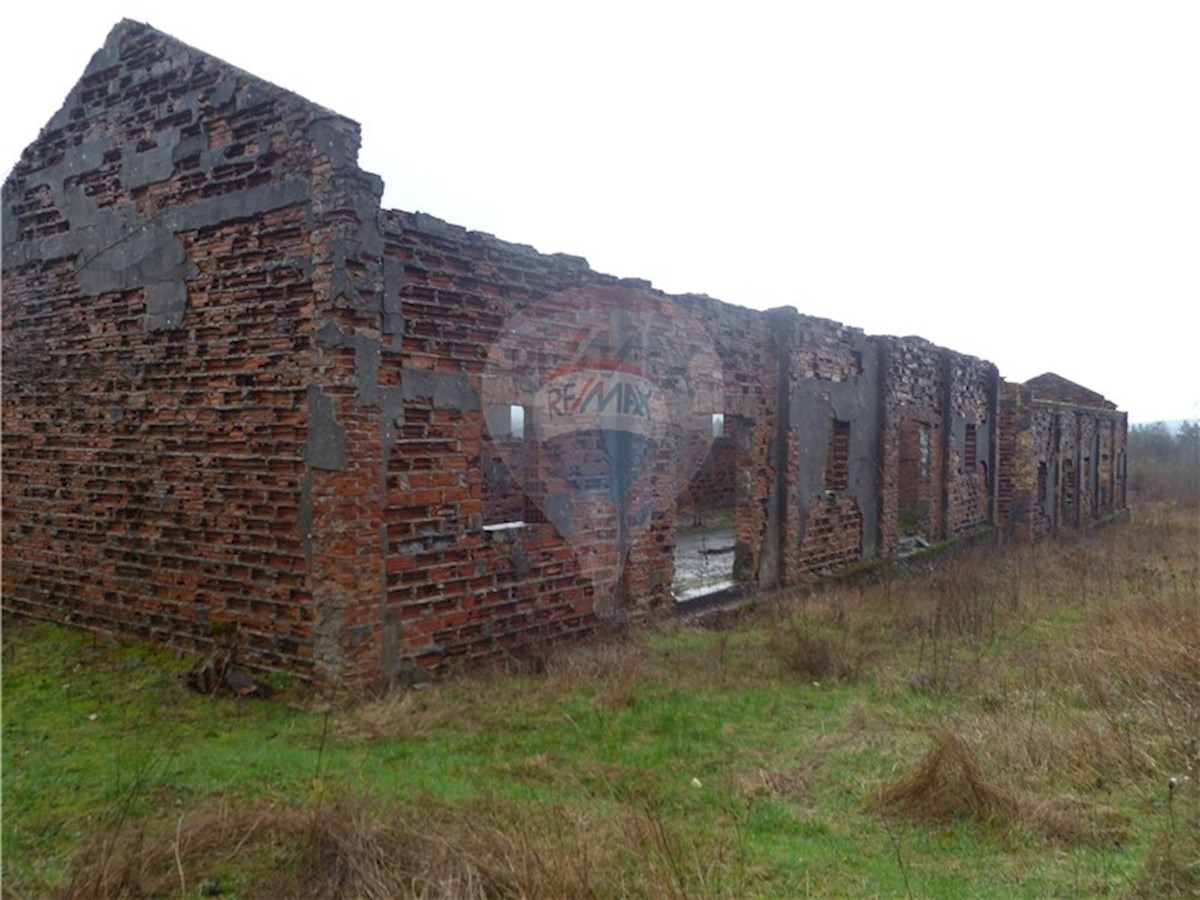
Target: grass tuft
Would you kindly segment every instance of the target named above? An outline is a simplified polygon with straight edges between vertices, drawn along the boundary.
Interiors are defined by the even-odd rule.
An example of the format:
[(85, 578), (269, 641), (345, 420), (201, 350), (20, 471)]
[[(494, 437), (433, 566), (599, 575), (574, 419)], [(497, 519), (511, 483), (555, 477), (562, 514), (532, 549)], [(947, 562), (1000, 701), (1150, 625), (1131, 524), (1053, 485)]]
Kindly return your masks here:
[(958, 818), (978, 820), (985, 823), (1010, 822), (1018, 816), (1019, 804), (1015, 797), (989, 780), (967, 743), (958, 735), (947, 729), (938, 729), (932, 733), (933, 745), (917, 765), (894, 782), (880, 790), (869, 806), (883, 815), (903, 818), (917, 823), (946, 823)]
[(378, 898), (464, 898), (640, 896), (684, 897), (704, 888), (708, 862), (672, 832), (661, 816), (648, 809), (605, 817), (587, 815), (553, 804), (530, 811), (493, 797), (467, 810), (439, 804), (385, 809), (361, 797), (342, 796), (302, 808), (275, 803), (257, 806), (221, 802), (94, 835), (77, 850), (72, 881), (54, 895), (60, 900), (232, 894), (245, 897)]

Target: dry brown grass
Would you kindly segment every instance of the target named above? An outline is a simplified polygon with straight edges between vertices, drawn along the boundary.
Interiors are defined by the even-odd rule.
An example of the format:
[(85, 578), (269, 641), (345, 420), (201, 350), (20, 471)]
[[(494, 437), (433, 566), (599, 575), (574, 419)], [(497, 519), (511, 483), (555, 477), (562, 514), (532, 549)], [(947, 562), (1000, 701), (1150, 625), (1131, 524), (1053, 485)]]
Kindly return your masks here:
[(807, 796), (814, 777), (820, 767), (820, 762), (810, 761), (786, 768), (759, 768), (740, 774), (737, 779), (737, 795), (743, 799), (758, 797), (767, 797), (792, 801), (801, 801)]
[[(680, 633), (658, 642), (634, 635), (548, 651), (527, 669), (472, 673), (425, 690), (405, 690), (333, 715), (330, 721), (340, 736), (367, 741), (427, 736), (441, 730), (503, 728), (514, 701), (534, 698), (546, 709), (588, 697), (603, 720), (672, 689), (772, 684), (808, 690), (812, 681), (871, 682), (873, 694), (897, 701), (894, 711), (860, 701), (837, 728), (805, 746), (806, 760), (747, 749), (722, 783), (742, 806), (762, 797), (799, 805), (820, 802), (839, 754), (908, 759), (914, 730), (938, 721), (928, 753), (897, 779), (873, 790), (883, 763), (856, 771), (852, 796), (874, 791), (867, 808), (883, 818), (935, 824), (963, 819), (1060, 847), (1121, 845), (1132, 828), (1128, 812), (1169, 776), (1200, 777), (1200, 521), (1185, 511), (1154, 509), (1125, 525), (1029, 546), (956, 548), (950, 555), (863, 580), (767, 598), (702, 637), (684, 622), (660, 626)], [(238, 872), (237, 896), (386, 897), (688, 896), (728, 894), (732, 852), (720, 833), (684, 840), (664, 817), (613, 787), (629, 775), (615, 764), (586, 759), (571, 769), (552, 751), (507, 761), (498, 769), (510, 781), (597, 799), (582, 807), (515, 805), (492, 797), (463, 808), (428, 802), (390, 810), (355, 799), (304, 806), (212, 804), (114, 829), (91, 838), (79, 852), (66, 898), (194, 895), (201, 886)], [(1200, 896), (1200, 803), (1177, 804), (1132, 890), (1136, 896)], [(1147, 804), (1135, 845), (1167, 819), (1160, 805)]]
[(399, 687), (382, 696), (337, 710), (333, 720), (337, 733), (355, 740), (371, 741), (421, 737), (448, 727), (463, 730), (503, 727), (508, 706), (505, 698), (518, 694), (521, 701), (536, 700), (548, 704), (588, 689), (595, 692), (595, 704), (601, 708), (616, 709), (632, 705), (636, 685), (645, 678), (648, 667), (646, 643), (638, 636), (627, 635), (620, 639), (600, 636), (586, 642), (545, 648), (535, 669), (514, 674), (511, 660), (502, 660), (490, 666), (482, 664), (469, 673), (433, 686)]
[[(870, 806), (881, 814), (925, 822), (964, 818), (1032, 833), (1058, 844), (1110, 844), (1123, 842), (1130, 818), (1104, 802), (1110, 790), (1176, 775), (1194, 777), (1200, 768), (1200, 524), (1194, 512), (1155, 508), (1126, 525), (1012, 550), (991, 561), (963, 552), (952, 570), (900, 577), (887, 591), (904, 606), (893, 611), (897, 632), (917, 639), (919, 686), (975, 701), (985, 712), (955, 715), (952, 729), (936, 732), (932, 749), (917, 766), (881, 791)], [(1192, 845), (1192, 867), (1178, 870), (1191, 873), (1200, 861)]]
[(883, 788), (870, 804), (873, 809), (887, 816), (895, 816), (917, 822), (944, 823), (957, 818), (973, 819), (987, 823), (1012, 821), (1017, 816), (1019, 804), (1016, 798), (986, 777), (973, 752), (961, 737), (945, 728), (932, 733), (933, 745), (917, 765), (894, 782)]
[(868, 605), (868, 597), (860, 587), (831, 585), (822, 590), (810, 591), (784, 591), (771, 596), (746, 620), (768, 631), (767, 651), (785, 676), (798, 676), (805, 681), (855, 683), (866, 679), (883, 653), (879, 614)]
[(919, 763), (891, 784), (883, 788), (867, 806), (884, 817), (902, 818), (912, 822), (944, 824), (956, 819), (972, 820), (991, 827), (1023, 830), (1055, 843), (1069, 845), (1084, 843), (1118, 843), (1124, 840), (1128, 820), (1119, 810), (1075, 796), (1023, 797), (987, 775), (976, 753), (961, 736), (947, 729), (939, 729), (932, 734), (933, 745)]
[(444, 707), (439, 698), (427, 691), (402, 688), (397, 688), (378, 698), (341, 710), (336, 714), (335, 721), (338, 732), (350, 738), (369, 741), (389, 739), (421, 737), (445, 723), (447, 718)]
[[(381, 810), (364, 801), (345, 798), (301, 809), (278, 804), (238, 807), (222, 802), (188, 810), (174, 818), (159, 818), (94, 836), (77, 851), (72, 882), (56, 895), (61, 900), (136, 898), (230, 892), (246, 898), (512, 898), (626, 896), (678, 897), (723, 894), (705, 881), (711, 867), (724, 861), (702, 858), (697, 849), (675, 837), (652, 810), (619, 810), (605, 817), (560, 807), (520, 811), (495, 799), (466, 810), (434, 805)], [(221, 883), (233, 871), (239, 872), (237, 884)]]
[(1200, 594), (1178, 602), (1162, 601), (1138, 604), (1133, 615), (1111, 602), (1095, 609), (1080, 632), (1044, 663), (1062, 681), (1077, 683), (1092, 706), (1105, 711), (1141, 736), (1160, 735), (1165, 738), (1163, 764), (1181, 770), (1195, 767), (1200, 761)]
[(1149, 750), (1151, 744), (1145, 736), (1119, 726), (1098, 712), (1055, 709), (1050, 719), (1033, 714), (1006, 713), (954, 717), (954, 727), (976, 750), (978, 756), (989, 771), (1006, 773), (1012, 782), (1025, 791), (1054, 791), (1064, 786), (1077, 791), (1105, 791), (1117, 785), (1153, 774), (1158, 766)]
[(586, 688), (595, 688), (597, 692), (595, 703), (602, 708), (615, 709), (633, 705), (635, 687), (647, 674), (649, 666), (646, 647), (643, 641), (627, 636), (620, 640), (598, 640), (556, 653), (549, 658), (546, 673), (553, 689), (564, 697)]

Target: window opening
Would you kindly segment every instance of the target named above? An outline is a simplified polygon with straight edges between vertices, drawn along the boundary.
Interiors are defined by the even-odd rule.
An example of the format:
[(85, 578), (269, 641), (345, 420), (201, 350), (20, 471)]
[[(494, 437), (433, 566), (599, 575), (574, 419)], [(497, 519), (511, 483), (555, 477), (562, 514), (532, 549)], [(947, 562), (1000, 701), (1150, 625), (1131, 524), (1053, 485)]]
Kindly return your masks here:
[(488, 440), (483, 442), (480, 464), (483, 480), (482, 512), (485, 532), (494, 533), (524, 526), (527, 521), (537, 521), (539, 517), (531, 514), (531, 504), (523, 488), (525, 470), (530, 464), (532, 450), (526, 443), (526, 412), (523, 406), (513, 404), (501, 404), (487, 410), (485, 417)]
[(489, 410), (486, 415), (486, 421), (488, 433), (493, 439), (508, 439), (516, 441), (525, 440), (525, 408), (519, 405), (507, 404), (501, 404)]

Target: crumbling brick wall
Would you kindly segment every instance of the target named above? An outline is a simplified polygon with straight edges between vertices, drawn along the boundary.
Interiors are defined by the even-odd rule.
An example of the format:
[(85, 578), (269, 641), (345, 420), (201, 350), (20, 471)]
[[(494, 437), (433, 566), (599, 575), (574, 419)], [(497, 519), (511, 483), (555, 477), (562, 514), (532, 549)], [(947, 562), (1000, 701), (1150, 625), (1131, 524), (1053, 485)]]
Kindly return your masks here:
[(948, 423), (946, 438), (946, 496), (944, 535), (949, 536), (966, 533), (987, 525), (994, 520), (992, 507), (996, 466), (993, 451), (998, 411), (999, 373), (993, 364), (966, 355), (946, 353), (943, 362), (946, 380)]
[(901, 535), (914, 534), (930, 538), (938, 538), (941, 519), (941, 490), (944, 457), (937, 450), (943, 443), (942, 369), (937, 347), (920, 339), (880, 338), (879, 343), (882, 371), (881, 390), (884, 407), (881, 463), (881, 549), (886, 555), (895, 552)]
[(890, 553), (901, 535), (912, 534), (936, 541), (982, 527), (994, 521), (991, 502), (996, 478), (994, 455), (1000, 379), (994, 364), (938, 347), (918, 338), (880, 338), (884, 377), (881, 390), (885, 406), (882, 466), (883, 544)]
[(786, 335), (789, 365), (787, 422), (792, 493), (788, 503), (797, 510), (795, 531), (788, 535), (789, 571), (795, 579), (806, 573), (824, 571), (874, 555), (878, 531), (876, 462), (880, 424), (878, 352), (871, 340), (859, 329), (822, 319), (794, 314), (787, 330), (780, 324), (780, 333)]
[(114, 30), (63, 107), (4, 183), (4, 402), (5, 606), (194, 651), (208, 646), (215, 621), (237, 625), (240, 659), (253, 666), (291, 670), (325, 683), (364, 675), (347, 664), (346, 646), (369, 636), (379, 570), (375, 499), (380, 477), (368, 463), (379, 433), (379, 415), (367, 415), (358, 389), (364, 353), (331, 332), (365, 317), (378, 329), (369, 259), (381, 183), (356, 168), (357, 125), (143, 26), (125, 21)]
[[(1040, 539), (1065, 528), (1086, 528), (1124, 511), (1124, 464), (1127, 436), (1127, 417), (1098, 395), (1049, 373), (1024, 385), (1005, 385), (1000, 413), (1005, 426), (1002, 457), (1003, 485), (1010, 498), (998, 511), (998, 523), (1020, 539)], [(1092, 406), (1043, 398), (1030, 384), (1053, 385), (1052, 395), (1086, 399)]]
[[(399, 372), (400, 393), (394, 416), (397, 427), (387, 463), (385, 658), (396, 672), (453, 659), (514, 651), (534, 641), (590, 632), (601, 624), (669, 605), (678, 499), (692, 472), (679, 464), (689, 433), (666, 434), (655, 447), (645, 442), (635, 445), (629, 510), (614, 505), (610, 449), (592, 432), (544, 438), (528, 396), (500, 398), (525, 410), (523, 440), (490, 437), (482, 401), (490, 356), (500, 347), (532, 382), (542, 384), (563, 361), (577, 357), (573, 334), (597, 326), (588, 316), (609, 317), (611, 304), (627, 294), (684, 311), (700, 337), (713, 343), (725, 393), (701, 413), (708, 428), (717, 406), (726, 418), (725, 467), (742, 474), (736, 487), (740, 567), (754, 579), (762, 570), (771, 469), (761, 448), (773, 438), (772, 384), (758, 364), (772, 336), (759, 315), (706, 298), (666, 298), (639, 282), (626, 282), (593, 272), (577, 257), (547, 256), (418, 214), (389, 211), (383, 216), (387, 260), (393, 264), (406, 331), (399, 352), (384, 354), (382, 365)], [(634, 360), (658, 384), (669, 385), (683, 376), (671, 369), (673, 353)], [(532, 308), (541, 316), (536, 331), (522, 337), (512, 321)], [(620, 583), (599, 589), (603, 573), (621, 570)], [(695, 336), (682, 330), (670, 344), (683, 347)], [(694, 464), (700, 465), (709, 445), (705, 442)], [(699, 322), (716, 322), (710, 334)]]
[(303, 490), (312, 297), (313, 107), (282, 91), (270, 89), (131, 22), (115, 30), (66, 103), (18, 163), (4, 187), (4, 478), (5, 604), (12, 609), (194, 650), (207, 644), (209, 623), (220, 620), (241, 625), (242, 654), (250, 663), (311, 673), (313, 624)]
[(734, 578), (740, 583), (775, 587), (783, 581), (780, 545), (787, 509), (780, 499), (783, 465), (780, 448), (780, 426), (779, 349), (772, 315), (745, 309), (705, 296), (689, 295), (672, 299), (706, 329), (719, 360), (723, 391), (724, 428), (733, 446), (734, 488)]
[[(242, 661), (259, 668), (290, 670), (328, 689), (411, 678), (416, 669), (526, 649), (671, 609), (676, 531), (690, 506), (716, 499), (731, 506), (737, 584), (770, 589), (864, 559), (897, 553), (906, 534), (937, 540), (995, 524), (1030, 538), (1103, 520), (1124, 508), (1126, 418), (1101, 396), (1050, 373), (1024, 386), (1003, 385), (993, 365), (914, 338), (870, 337), (858, 329), (784, 309), (756, 312), (701, 295), (668, 296), (641, 282), (599, 274), (578, 257), (547, 255), (420, 214), (381, 210), (382, 182), (357, 167), (358, 125), (137, 23), (122, 22), (3, 187), (3, 399), (4, 607), (196, 652), (208, 647), (214, 622), (237, 624)], [(593, 426), (556, 430), (553, 397), (608, 372), (645, 391), (646, 431)], [(723, 416), (725, 434), (713, 442), (712, 415)]]
[(1033, 465), (1033, 456), (1030, 399), (1028, 392), (1015, 385), (1005, 383), (1001, 385), (998, 415), (996, 497), (995, 513), (997, 525), (1005, 528), (1021, 540), (1032, 540), (1031, 528), (1030, 487), (1034, 482), (1036, 469)]
[(713, 440), (701, 468), (678, 497), (677, 506), (681, 516), (699, 516), (705, 510), (733, 510), (736, 485), (735, 447), (731, 436), (723, 434)]

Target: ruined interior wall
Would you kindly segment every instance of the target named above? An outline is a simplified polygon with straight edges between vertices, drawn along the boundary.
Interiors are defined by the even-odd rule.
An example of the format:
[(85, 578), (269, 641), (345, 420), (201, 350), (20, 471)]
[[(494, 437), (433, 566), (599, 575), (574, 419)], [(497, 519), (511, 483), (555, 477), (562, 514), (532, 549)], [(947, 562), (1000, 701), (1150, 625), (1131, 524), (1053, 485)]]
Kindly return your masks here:
[[(417, 214), (380, 211), (381, 182), (357, 167), (357, 125), (133, 22), (118, 26), (62, 109), (4, 184), (3, 528), (6, 608), (191, 650), (206, 648), (216, 621), (238, 624), (241, 660), (259, 668), (288, 669), (327, 687), (411, 678), (414, 669), (521, 650), (669, 608), (679, 510), (701, 495), (732, 499), (736, 582), (766, 588), (897, 549), (905, 532), (940, 539), (987, 524), (994, 519), (1032, 537), (1124, 508), (1126, 417), (1107, 406), (1036, 402), (1028, 389), (1001, 390), (994, 366), (912, 338), (880, 338), (787, 308), (760, 313), (699, 295), (668, 297), (642, 283), (594, 273), (581, 258), (547, 255)], [(616, 352), (668, 398), (690, 398), (652, 438), (601, 436), (598, 429), (541, 434), (533, 390), (512, 379), (512, 400), (526, 412), (527, 437), (488, 433), (484, 396), (498, 345), (536, 386), (557, 379), (630, 300), (628, 341)], [(1097, 395), (1055, 377), (1043, 383), (1089, 401)], [(722, 413), (726, 435), (709, 449), (711, 414)], [(546, 316), (523, 332), (512, 324), (531, 307)]]
[[(532, 515), (542, 498), (525, 496), (537, 489), (539, 461), (528, 418), (524, 442), (488, 438), (480, 394), (488, 353), (500, 336), (507, 317), (523, 303), (598, 279), (580, 259), (547, 256), (421, 215), (390, 211), (382, 216), (390, 283), (398, 285), (403, 323), (400, 353), (383, 361), (400, 386), (395, 435), (386, 463), (383, 513), (385, 550), (383, 663), (386, 677), (403, 677), (413, 666), (438, 666), (453, 660), (518, 650), (532, 643), (591, 632), (597, 625), (594, 591), (573, 548), (547, 517)], [(484, 528), (519, 521), (526, 524), (499, 531)]]
[(679, 514), (684, 517), (706, 509), (733, 509), (736, 489), (736, 449), (732, 437), (726, 433), (712, 442), (700, 471), (694, 476), (678, 499)]
[(771, 314), (742, 308), (705, 296), (688, 295), (671, 298), (705, 328), (719, 359), (723, 388), (723, 408), (725, 431), (733, 445), (735, 478), (734, 503), (734, 580), (741, 585), (777, 586), (782, 580), (781, 542), (786, 523), (786, 486), (781, 483), (787, 451), (780, 437), (780, 348)]
[(999, 373), (993, 364), (979, 359), (946, 351), (945, 360), (948, 419), (946, 479), (945, 534), (950, 535), (966, 533), (993, 523), (992, 501), (994, 492), (995, 467), (994, 448), (997, 428)]
[(920, 338), (877, 338), (881, 356), (880, 394), (885, 411), (882, 420), (880, 543), (884, 554), (894, 552), (902, 535), (917, 534), (928, 540), (940, 540), (991, 524), (995, 520), (992, 504), (996, 476), (1000, 381), (996, 367), (988, 362), (936, 346)]
[(1054, 434), (1052, 440), (1057, 478), (1056, 489), (1053, 495), (1056, 509), (1055, 524), (1057, 528), (1077, 528), (1080, 524), (1080, 419), (1073, 411), (1055, 408), (1049, 410), (1049, 416), (1054, 425)]
[(882, 405), (880, 471), (881, 479), (879, 541), (881, 555), (892, 555), (899, 547), (899, 537), (908, 534), (917, 534), (931, 540), (942, 539), (942, 490), (945, 455), (940, 450), (944, 445), (943, 369), (940, 348), (919, 338), (875, 337), (880, 352), (880, 374), (879, 391)]
[(875, 555), (878, 526), (878, 483), (876, 463), (879, 437), (878, 349), (860, 329), (813, 317), (796, 316), (790, 344), (790, 430), (796, 455), (794, 504), (800, 529), (794, 539), (796, 558), (792, 571), (798, 574), (831, 569)]
[(3, 410), (4, 600), (6, 608), (190, 650), (207, 646), (213, 621), (240, 625), (240, 655), (249, 664), (306, 673), (313, 671), (313, 624), (307, 566), (311, 512), (305, 495), (308, 375), (314, 301), (311, 216), (314, 107), (134, 23), (122, 23), (92, 61), (77, 89), (22, 158), (4, 186)]
[(1085, 527), (1090, 521), (1098, 517), (1099, 492), (1096, 477), (1099, 461), (1099, 433), (1097, 418), (1093, 415), (1081, 414), (1077, 416), (1079, 426), (1078, 441), (1078, 454), (1080, 461), (1078, 468), (1079, 488), (1079, 521), (1081, 527)]
[(1031, 511), (1030, 538), (1039, 539), (1062, 529), (1087, 528), (1125, 510), (1123, 467), (1127, 429), (1126, 415), (1113, 409), (1041, 401), (1030, 399), (1032, 440), (1029, 454)]
[(1033, 484), (1031, 488), (1033, 499), (1031, 510), (1031, 538), (1040, 539), (1056, 531), (1061, 515), (1060, 509), (1061, 479), (1059, 444), (1060, 421), (1055, 408), (1045, 404), (1032, 404), (1031, 416)]
[(1034, 456), (1034, 435), (1032, 425), (1032, 400), (1029, 390), (1020, 385), (1001, 383), (997, 434), (996, 515), (996, 524), (1020, 540), (1032, 540), (1034, 507), (1036, 496), (1037, 465)]
[[(768, 534), (777, 379), (770, 361), (774, 337), (761, 314), (702, 297), (666, 297), (643, 284), (594, 273), (578, 258), (545, 255), (418, 214), (390, 211), (382, 216), (387, 259), (397, 272), (403, 327), (400, 354), (382, 363), (398, 372), (400, 399), (385, 478), (385, 669), (400, 677), (408, 668), (512, 651), (670, 606), (678, 503), (709, 450), (712, 411), (724, 413), (726, 434), (716, 453), (734, 494), (738, 569), (748, 583), (773, 575)], [(627, 295), (664, 310), (652, 327), (675, 331), (655, 338), (681, 352), (656, 355), (638, 348), (634, 326), (629, 361), (669, 394), (683, 396), (689, 343), (711, 344), (722, 393), (696, 414), (703, 428), (667, 430), (654, 443), (630, 438), (630, 488), (617, 508), (609, 440), (593, 431), (545, 435), (529, 391), (561, 374), (563, 362), (580, 358), (582, 336), (600, 334)], [(486, 419), (497, 411), (483, 402), (497, 354), (521, 376), (510, 401), (524, 410), (523, 439), (490, 436)], [(546, 319), (529, 329), (529, 310)], [(616, 586), (605, 582), (620, 568), (623, 576)], [(698, 451), (692, 469), (680, 464)]]

